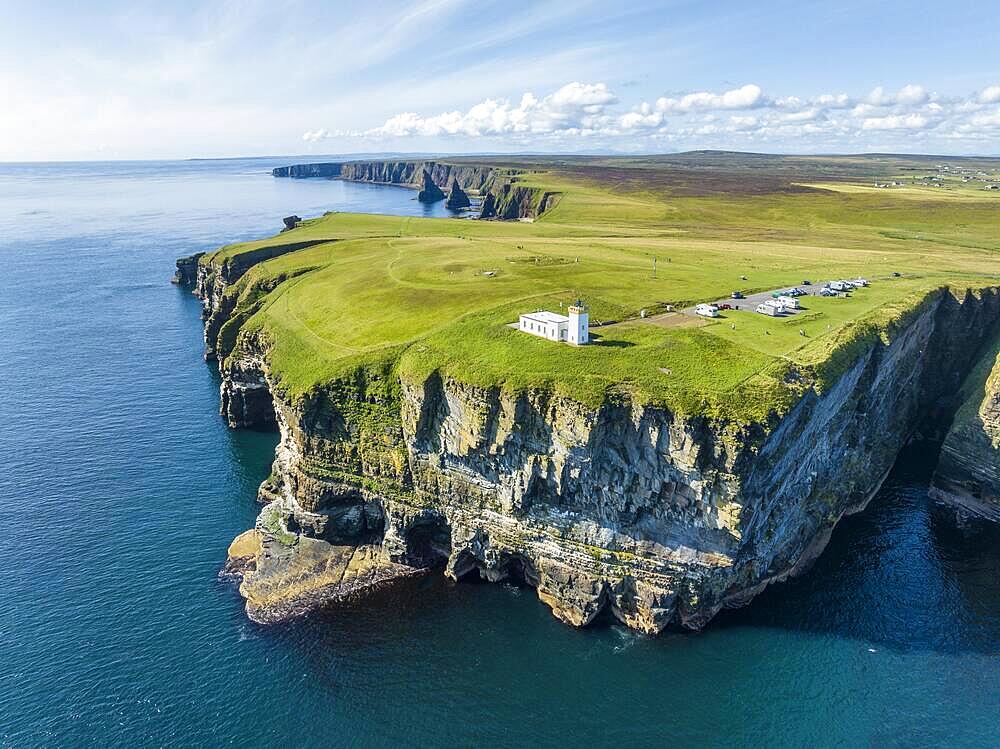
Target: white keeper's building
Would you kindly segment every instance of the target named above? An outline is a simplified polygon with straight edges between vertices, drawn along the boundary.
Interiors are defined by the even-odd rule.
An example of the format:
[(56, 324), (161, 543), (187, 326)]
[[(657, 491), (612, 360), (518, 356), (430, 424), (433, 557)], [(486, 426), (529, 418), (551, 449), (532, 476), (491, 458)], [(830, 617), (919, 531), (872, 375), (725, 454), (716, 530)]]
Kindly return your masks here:
[(520, 331), (534, 335), (554, 341), (560, 341), (575, 345), (583, 345), (589, 343), (589, 314), (582, 300), (578, 300), (568, 308), (568, 316), (546, 311), (541, 311), (520, 315), (518, 327)]

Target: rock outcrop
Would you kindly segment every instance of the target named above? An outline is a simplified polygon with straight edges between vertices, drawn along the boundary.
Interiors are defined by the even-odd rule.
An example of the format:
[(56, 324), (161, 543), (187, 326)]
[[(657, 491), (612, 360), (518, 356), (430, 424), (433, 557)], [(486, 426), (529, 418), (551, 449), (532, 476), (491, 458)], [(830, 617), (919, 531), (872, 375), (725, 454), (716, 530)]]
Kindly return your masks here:
[(1000, 522), (1000, 338), (984, 354), (980, 363), (969, 377), (963, 390), (965, 401), (959, 409), (942, 446), (939, 462), (934, 475), (931, 493), (934, 498), (952, 507), (962, 522), (975, 517)]
[(462, 189), (456, 177), (452, 182), (446, 205), (449, 210), (459, 210), (467, 208), (471, 206), (471, 201), (467, 193)]
[(174, 275), (171, 280), (173, 283), (185, 286), (194, 285), (197, 281), (197, 275), (200, 258), (206, 253), (200, 252), (187, 257), (179, 258), (176, 262), (176, 270)]
[[(233, 426), (277, 424), (281, 436), (271, 474), (259, 491), (265, 505), (251, 537), (231, 552), (227, 570), (239, 575), (251, 618), (273, 622), (437, 566), (455, 580), (472, 573), (491, 581), (510, 579), (529, 584), (559, 619), (581, 627), (605, 610), (629, 626), (653, 634), (671, 626), (702, 628), (722, 607), (743, 605), (770, 583), (805, 570), (824, 547), (838, 519), (865, 506), (926, 414), (959, 389), (987, 335), (1000, 323), (1000, 289), (955, 293), (946, 288), (931, 292), (901, 322), (859, 339), (834, 379), (820, 388), (809, 371), (796, 371), (797, 399), (787, 412), (755, 424), (688, 415), (621, 397), (594, 409), (546, 390), (515, 393), (470, 385), (435, 373), (419, 382), (401, 378), (395, 365), (369, 365), (303, 396), (287, 399), (269, 376), (268, 343), (246, 332), (237, 334), (239, 315), (253, 307), (252, 284), (244, 283), (240, 299), (207, 316), (231, 316), (209, 345), (221, 355), (223, 411)], [(209, 307), (232, 296), (210, 291)], [(218, 280), (222, 271), (204, 271)]]
[(444, 199), (446, 194), (435, 184), (429, 172), (425, 168), (422, 178), (422, 184), (417, 196), (417, 200), (421, 202), (428, 203), (436, 202)]

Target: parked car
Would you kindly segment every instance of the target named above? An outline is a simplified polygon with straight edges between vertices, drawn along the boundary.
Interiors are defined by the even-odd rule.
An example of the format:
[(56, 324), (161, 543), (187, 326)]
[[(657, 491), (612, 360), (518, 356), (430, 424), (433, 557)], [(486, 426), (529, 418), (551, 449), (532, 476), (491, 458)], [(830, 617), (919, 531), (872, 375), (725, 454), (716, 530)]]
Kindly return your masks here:
[(833, 288), (825, 287), (819, 291), (820, 296), (827, 297), (833, 297), (837, 296), (837, 292), (832, 289)]
[(802, 285), (804, 286), (808, 286), (812, 285), (812, 284), (811, 280), (806, 279), (802, 281)]
[(731, 294), (731, 298), (734, 299), (743, 299), (745, 298), (743, 294), (739, 291), (733, 291)]
[(893, 272), (892, 275), (892, 276), (897, 278), (901, 276), (901, 273), (897, 272)]
[(731, 310), (732, 306), (730, 304), (726, 303), (721, 303), (723, 304), (718, 305), (718, 309), (723, 310)]
[(851, 281), (857, 287), (867, 287), (870, 283), (865, 279), (860, 277)]

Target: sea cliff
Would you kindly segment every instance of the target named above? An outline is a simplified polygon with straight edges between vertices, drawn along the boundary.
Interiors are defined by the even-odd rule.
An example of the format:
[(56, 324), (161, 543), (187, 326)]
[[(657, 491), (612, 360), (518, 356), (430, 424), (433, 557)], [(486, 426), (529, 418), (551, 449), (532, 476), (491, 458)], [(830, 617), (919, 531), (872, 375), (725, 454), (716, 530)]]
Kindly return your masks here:
[(989, 333), (1000, 321), (999, 289), (938, 289), (924, 295), (900, 320), (863, 338), (839, 357), (835, 377), (793, 368), (787, 376), (799, 395), (786, 413), (748, 422), (680, 413), (622, 396), (591, 407), (545, 389), (518, 392), (476, 386), (436, 373), (413, 380), (390, 359), (380, 366), (365, 365), (304, 395), (288, 396), (268, 367), (270, 341), (259, 332), (238, 330), (260, 289), (244, 283), (237, 302), (225, 288), (250, 264), (199, 265), (197, 289), (206, 305), (206, 351), (220, 360), (223, 415), (232, 427), (278, 427), (281, 436), (271, 474), (259, 491), (264, 507), (254, 528), (235, 541), (225, 570), (239, 577), (249, 616), (261, 622), (278, 621), (436, 567), (455, 580), (473, 574), (490, 581), (509, 579), (531, 586), (559, 619), (581, 627), (605, 611), (634, 629), (655, 634), (672, 625), (699, 629), (724, 607), (744, 604), (770, 583), (800, 572), (821, 552), (840, 517), (863, 508), (879, 487), (904, 443), (961, 387)]
[(438, 161), (405, 161), (381, 160), (300, 164), (274, 168), (272, 172), (274, 177), (291, 178), (324, 178), (397, 185), (419, 190), (425, 187), (424, 172), (443, 195), (453, 184), (481, 199), (480, 218), (508, 220), (536, 218), (557, 204), (560, 193), (518, 183), (527, 173), (520, 169)]
[(932, 496), (954, 509), (960, 520), (965, 521), (978, 517), (1000, 522), (1000, 337), (986, 350), (962, 390), (964, 401), (958, 411), (943, 443), (939, 461), (933, 480)]

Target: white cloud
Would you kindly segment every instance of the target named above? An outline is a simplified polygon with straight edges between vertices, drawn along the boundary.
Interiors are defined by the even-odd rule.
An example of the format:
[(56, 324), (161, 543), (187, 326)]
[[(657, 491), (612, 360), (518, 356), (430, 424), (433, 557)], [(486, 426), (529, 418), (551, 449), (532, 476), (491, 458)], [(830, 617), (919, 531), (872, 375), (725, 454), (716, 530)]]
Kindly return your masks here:
[(912, 84), (908, 84), (901, 89), (895, 96), (895, 104), (912, 105), (924, 103), (928, 100), (929, 96), (925, 89), (921, 86)]
[(994, 110), (975, 115), (970, 120), (971, 125), (981, 128), (990, 127), (1000, 127), (1000, 109), (994, 109)]
[(862, 123), (862, 130), (912, 130), (921, 129), (927, 126), (928, 122), (928, 118), (919, 114), (911, 114), (907, 115), (892, 115), (881, 117), (867, 118)]
[(879, 146), (918, 151), (928, 139), (965, 141), (978, 144), (1000, 137), (1000, 87), (991, 87), (966, 97), (941, 97), (916, 84), (908, 84), (892, 94), (877, 86), (866, 96), (856, 98), (846, 93), (769, 97), (754, 83), (719, 93), (699, 91), (662, 97), (654, 102), (642, 101), (629, 107), (607, 84), (575, 81), (540, 97), (528, 91), (518, 99), (486, 98), (468, 107), (435, 113), (401, 112), (370, 129), (351, 131), (319, 129), (307, 131), (302, 138), (310, 143), (329, 138), (364, 138), (393, 142), (401, 147), (416, 139), (438, 144), (479, 139), (512, 149), (555, 146), (572, 151), (580, 142), (633, 150), (653, 150), (665, 143), (694, 147), (761, 148), (773, 143), (779, 150), (788, 150), (788, 144), (801, 144), (800, 149), (866, 149), (872, 146), (871, 134), (882, 133)]
[(978, 98), (981, 103), (989, 103), (1000, 102), (1000, 85), (994, 85), (983, 89)]
[(618, 97), (603, 83), (592, 84), (573, 82), (540, 99), (530, 92), (524, 94), (516, 105), (505, 99), (485, 99), (464, 112), (456, 110), (425, 117), (413, 112), (405, 112), (389, 118), (380, 126), (357, 134), (374, 137), (448, 136), (461, 135), (474, 137), (532, 133), (541, 134), (565, 131), (584, 134), (607, 129), (613, 119), (607, 113), (608, 107), (618, 103)]
[(766, 101), (762, 89), (754, 84), (747, 84), (740, 88), (727, 91), (721, 94), (716, 94), (708, 92), (698, 92), (687, 94), (679, 98), (662, 97), (655, 102), (657, 110), (663, 112), (685, 112), (698, 109), (748, 109), (763, 105)]
[(831, 94), (825, 94), (818, 97), (814, 100), (814, 103), (821, 106), (831, 108), (846, 108), (851, 106), (852, 102), (851, 98), (845, 93), (835, 95)]
[(914, 105), (926, 102), (930, 97), (924, 87), (914, 84), (908, 84), (900, 89), (896, 94), (888, 94), (882, 86), (875, 87), (869, 94), (866, 100), (867, 104), (876, 107), (882, 107), (896, 105)]
[(333, 134), (325, 128), (320, 128), (313, 131), (306, 131), (302, 136), (303, 141), (314, 143), (333, 136)]

